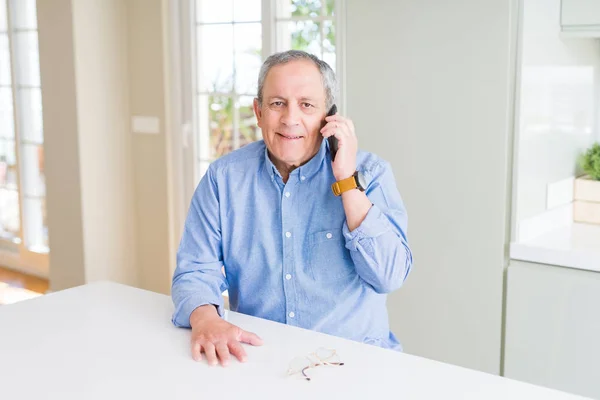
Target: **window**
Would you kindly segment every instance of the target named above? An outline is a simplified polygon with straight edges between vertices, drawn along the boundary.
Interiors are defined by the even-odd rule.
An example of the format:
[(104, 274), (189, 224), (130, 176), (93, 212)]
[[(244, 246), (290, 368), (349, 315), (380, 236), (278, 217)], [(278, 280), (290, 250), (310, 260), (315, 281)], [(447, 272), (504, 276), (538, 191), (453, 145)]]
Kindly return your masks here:
[[(192, 121), (195, 165), (193, 174), (195, 185), (213, 160), (246, 144), (261, 139), (261, 132), (257, 126), (252, 107), (253, 100), (257, 94), (257, 80), (260, 67), (265, 58), (274, 52), (292, 49), (304, 50), (326, 60), (336, 72), (341, 87), (342, 64), (340, 60), (340, 35), (336, 34), (336, 25), (340, 25), (339, 12), (344, 0), (192, 0), (192, 13), (191, 28), (187, 31), (191, 38), (191, 53), (182, 57), (191, 63), (191, 81), (189, 85), (194, 89), (191, 107), (182, 107), (191, 111), (188, 121)], [(343, 107), (343, 100), (338, 102), (338, 107)]]
[(21, 258), (36, 259), (35, 253), (47, 261), (48, 237), (46, 218), (42, 110), (42, 105), (39, 62), (36, 0), (0, 0), (0, 248), (19, 252)]

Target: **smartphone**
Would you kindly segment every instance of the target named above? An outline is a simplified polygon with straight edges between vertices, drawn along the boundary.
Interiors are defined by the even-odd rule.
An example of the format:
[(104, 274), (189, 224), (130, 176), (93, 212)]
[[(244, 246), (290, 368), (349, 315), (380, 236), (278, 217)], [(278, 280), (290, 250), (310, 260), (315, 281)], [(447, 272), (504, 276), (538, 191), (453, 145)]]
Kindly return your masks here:
[[(332, 161), (333, 162), (335, 158), (335, 156), (338, 150), (338, 139), (334, 136), (333, 135), (328, 138), (331, 155)], [(337, 106), (334, 104), (331, 108), (327, 114), (328, 117), (337, 113)], [(326, 124), (326, 122), (323, 123)]]

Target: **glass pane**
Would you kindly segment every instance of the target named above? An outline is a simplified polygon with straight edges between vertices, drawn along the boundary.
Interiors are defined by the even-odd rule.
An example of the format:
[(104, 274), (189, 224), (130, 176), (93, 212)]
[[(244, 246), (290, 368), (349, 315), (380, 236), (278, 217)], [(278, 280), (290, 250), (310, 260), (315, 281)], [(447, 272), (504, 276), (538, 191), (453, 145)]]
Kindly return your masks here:
[(28, 249), (34, 252), (43, 253), (48, 252), (48, 235), (46, 217), (46, 212), (45, 199), (33, 198), (24, 198), (24, 214), (25, 242)]
[(331, 67), (334, 72), (336, 71), (336, 54), (331, 52), (324, 52), (323, 55), (323, 61), (325, 61)]
[(286, 18), (302, 16), (303, 17), (318, 17), (321, 13), (321, 0), (314, 1), (310, 0), (278, 0), (277, 9), (277, 18)]
[(321, 58), (320, 23), (311, 21), (299, 21), (297, 22), (284, 22), (278, 23), (278, 37), (282, 39), (278, 44), (278, 50), (282, 51), (290, 49), (302, 50), (313, 54)]
[(8, 34), (0, 34), (0, 85), (11, 85), (12, 80), (11, 77), (10, 58), (9, 43)]
[(233, 8), (234, 14), (234, 21), (238, 22), (241, 21), (253, 21), (260, 22), (262, 18), (261, 11), (261, 0), (234, 0), (234, 4)]
[(22, 190), (24, 195), (29, 196), (36, 196), (40, 197), (45, 195), (44, 159), (44, 152), (42, 146), (25, 144), (21, 146), (22, 152), (22, 163), (21, 161), (22, 169)]
[(335, 14), (334, 9), (335, 1), (333, 0), (326, 0), (325, 3), (324, 15), (327, 16), (334, 16)]
[(233, 24), (227, 24), (225, 25), (216, 25), (198, 26), (198, 47), (197, 51), (198, 83), (199, 90), (203, 92), (231, 92), (233, 85)]
[(233, 0), (196, 0), (196, 18), (197, 22), (202, 23), (225, 22), (231, 22), (233, 19)]
[(246, 24), (236, 24), (234, 28), (235, 40), (235, 89), (237, 93), (254, 95), (257, 91), (257, 83), (259, 71), (261, 64), (261, 44), (262, 40), (260, 23), (251, 23)]
[(0, 186), (3, 187), (16, 190), (17, 188), (17, 170), (16, 159), (15, 142), (11, 140), (0, 139), (0, 162), (3, 165), (0, 177)]
[(240, 96), (238, 104), (239, 110), (239, 119), (240, 147), (252, 142), (262, 139), (261, 131), (257, 124), (253, 109), (253, 104), (254, 96)]
[(336, 57), (335, 50), (336, 52), (335, 43), (335, 27), (333, 21), (323, 21), (323, 60), (329, 64), (334, 71), (336, 71)]
[(333, 12), (334, 0), (278, 0), (277, 5), (277, 14), (278, 18), (304, 17), (333, 16)]
[[(13, 241), (18, 238), (20, 226), (19, 215), (19, 200), (18, 191), (0, 188), (0, 238)], [(3, 164), (0, 161), (0, 178), (1, 180)]]
[(6, 31), (7, 29), (7, 16), (6, 12), (7, 12), (6, 4), (6, 0), (0, 0), (0, 32), (2, 31)]
[(336, 36), (335, 35), (335, 27), (333, 21), (329, 20), (327, 21), (323, 21), (323, 48), (325, 52), (330, 52), (334, 53), (335, 51)]
[[(204, 113), (200, 110), (199, 115), (205, 114), (209, 117), (199, 121), (201, 126), (199, 130), (208, 133), (209, 139), (208, 143), (210, 150), (207, 158), (214, 159), (219, 157), (229, 152), (233, 149), (233, 101), (232, 97), (226, 96), (210, 95), (201, 95), (202, 99), (199, 103), (208, 106), (208, 113)], [(206, 154), (206, 152), (200, 149), (200, 154)]]
[(20, 109), (19, 108), (20, 115), (19, 119), (21, 123), (20, 128), (20, 133), (23, 141), (31, 142), (41, 144), (43, 143), (42, 103), (41, 94), (41, 89), (37, 88), (27, 88), (18, 90), (19, 95)]
[(36, 0), (11, 0), (11, 6), (13, 19), (12, 26), (13, 29), (37, 29)]
[(9, 138), (13, 139), (15, 134), (14, 131), (14, 120), (13, 105), (12, 90), (9, 88), (0, 88), (0, 140), (3, 138)]
[(17, 83), (21, 85), (40, 87), (39, 59), (38, 42), (37, 32), (21, 32), (14, 35), (15, 40), (16, 66)]

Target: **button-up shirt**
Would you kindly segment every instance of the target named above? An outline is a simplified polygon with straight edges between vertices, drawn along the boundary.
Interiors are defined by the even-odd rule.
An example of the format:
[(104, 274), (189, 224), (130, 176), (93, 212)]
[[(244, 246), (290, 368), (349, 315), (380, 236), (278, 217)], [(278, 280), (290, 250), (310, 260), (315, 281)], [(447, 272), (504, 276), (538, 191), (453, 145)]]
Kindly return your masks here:
[(334, 180), (328, 142), (324, 139), (318, 153), (304, 165), (292, 170), (286, 184), (273, 164), (263, 141), (252, 143), (213, 162), (194, 193), (177, 256), (177, 264), (172, 283), (172, 296), (175, 307), (173, 322), (176, 326), (189, 327), (191, 312), (201, 305), (214, 304), (220, 316), (224, 314), (223, 292), (228, 290), (230, 310), (375, 345), (400, 350), (400, 344), (389, 328), (386, 300), (386, 294), (400, 287), (411, 270), (412, 256), (407, 240), (407, 215), (389, 164), (373, 154), (359, 151), (357, 157), (357, 168), (366, 178), (366, 194), (373, 205), (362, 222), (354, 231), (349, 230), (341, 197), (336, 197), (330, 187)]

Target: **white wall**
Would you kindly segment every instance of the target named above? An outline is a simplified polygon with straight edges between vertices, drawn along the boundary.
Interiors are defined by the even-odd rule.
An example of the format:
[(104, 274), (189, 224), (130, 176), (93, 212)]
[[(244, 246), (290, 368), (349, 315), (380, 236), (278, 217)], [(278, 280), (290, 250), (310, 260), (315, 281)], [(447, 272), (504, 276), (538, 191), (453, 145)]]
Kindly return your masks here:
[[(168, 83), (167, 28), (167, 0), (37, 0), (40, 43), (40, 60), (43, 96), (49, 237), (50, 241), (50, 289), (58, 290), (100, 279), (107, 279), (163, 293), (169, 293), (171, 273), (175, 260), (174, 253), (180, 233), (168, 221), (173, 208), (172, 188), (168, 179), (167, 146), (169, 100), (165, 88)], [(132, 134), (130, 123), (132, 115), (157, 117), (160, 122), (160, 133), (151, 135)]]
[(136, 264), (134, 225), (133, 168), (131, 159), (132, 145), (129, 123), (129, 91), (127, 43), (124, 39), (127, 32), (127, 4), (120, 0), (73, 0), (73, 35), (74, 39), (80, 160), (86, 282), (107, 279), (133, 285), (138, 283)]
[(511, 47), (511, 22), (514, 12), (507, 0), (467, 0), (447, 2), (428, 0), (380, 0), (376, 1), (347, 1), (347, 87), (348, 115), (355, 121), (360, 147), (378, 154), (391, 162), (409, 214), (409, 239), (415, 258), (414, 269), (405, 286), (390, 297), (388, 304), (392, 328), (403, 343), (406, 352), (493, 373), (500, 372), (503, 277), (507, 212), (506, 208), (510, 125)]
[(170, 232), (169, 217), (170, 209), (169, 196), (173, 196), (172, 187), (168, 186), (167, 146), (168, 126), (167, 117), (168, 101), (166, 85), (165, 66), (169, 56), (164, 38), (165, 22), (167, 9), (163, 7), (167, 0), (127, 0), (128, 17), (127, 36), (129, 52), (130, 104), (131, 115), (137, 115), (157, 117), (160, 122), (160, 133), (155, 135), (133, 134), (133, 150), (130, 156), (133, 162), (134, 173), (135, 203), (138, 266), (140, 274), (140, 287), (162, 293), (170, 293), (171, 273), (174, 269), (175, 257), (174, 249), (178, 244), (178, 239), (181, 232)]
[(47, 217), (49, 230), (50, 262), (49, 276), (51, 288), (55, 290), (79, 285), (85, 282), (84, 260), (84, 243), (82, 217), (78, 119), (76, 113), (76, 91), (73, 35), (71, 0), (38, 0), (37, 4), (41, 82), (43, 86), (42, 97), (44, 117), (44, 140)]
[(559, 37), (560, 25), (560, 0), (524, 0), (523, 5), (522, 57), (519, 90), (518, 145), (517, 196), (517, 219), (521, 220), (540, 214), (546, 210), (547, 185), (576, 175), (577, 156), (593, 141), (596, 131), (600, 91), (600, 46), (598, 39), (567, 39)]

